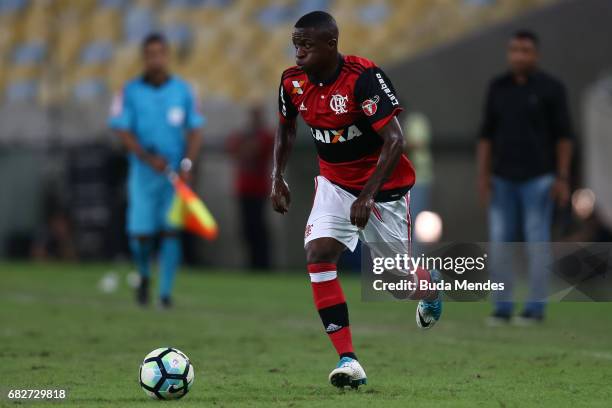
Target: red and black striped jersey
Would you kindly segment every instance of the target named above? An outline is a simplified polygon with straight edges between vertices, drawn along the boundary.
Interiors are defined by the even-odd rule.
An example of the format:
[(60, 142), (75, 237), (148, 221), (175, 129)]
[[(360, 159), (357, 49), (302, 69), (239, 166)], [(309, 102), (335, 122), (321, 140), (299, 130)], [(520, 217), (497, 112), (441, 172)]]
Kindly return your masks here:
[[(377, 132), (402, 111), (395, 89), (384, 72), (371, 61), (357, 56), (342, 56), (336, 73), (326, 82), (317, 82), (311, 78), (299, 67), (291, 67), (283, 72), (279, 92), (279, 111), (281, 120), (293, 120), (299, 113), (309, 127), (318, 153), (320, 173), (332, 182), (350, 191), (359, 192), (373, 173), (378, 161), (383, 141)], [(381, 191), (398, 194), (385, 194), (393, 199), (399, 199), (415, 182), (414, 168), (406, 156), (402, 155), (400, 161), (391, 175), (382, 186)]]

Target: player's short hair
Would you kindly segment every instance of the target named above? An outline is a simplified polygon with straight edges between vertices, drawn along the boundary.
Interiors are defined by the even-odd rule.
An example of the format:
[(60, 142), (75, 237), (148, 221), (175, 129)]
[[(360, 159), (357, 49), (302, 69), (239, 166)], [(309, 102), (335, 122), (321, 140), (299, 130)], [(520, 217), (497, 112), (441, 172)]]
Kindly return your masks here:
[(151, 33), (146, 36), (142, 42), (142, 50), (144, 50), (150, 45), (155, 43), (159, 44), (163, 46), (167, 46), (168, 43), (166, 38), (163, 34), (159, 33)]
[(337, 37), (338, 33), (338, 29), (336, 21), (332, 15), (326, 12), (322, 11), (314, 11), (304, 15), (295, 23), (294, 28), (312, 28), (326, 30), (330, 32), (333, 35)]
[(534, 32), (530, 30), (524, 29), (522, 29), (517, 31), (512, 35), (513, 40), (514, 39), (525, 40), (531, 41), (537, 49), (539, 47), (539, 43), (540, 43), (538, 35)]

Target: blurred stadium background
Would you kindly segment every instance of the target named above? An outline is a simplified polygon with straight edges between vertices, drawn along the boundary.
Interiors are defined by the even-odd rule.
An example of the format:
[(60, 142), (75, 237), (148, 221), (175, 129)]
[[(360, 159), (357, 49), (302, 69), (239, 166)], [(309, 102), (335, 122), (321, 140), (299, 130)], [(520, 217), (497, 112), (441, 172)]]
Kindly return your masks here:
[[(422, 112), (431, 124), (434, 173), (432, 207), (443, 219), (442, 241), (487, 241), (484, 212), (476, 203), (474, 147), (486, 83), (505, 66), (505, 43), (515, 29), (528, 27), (542, 36), (542, 67), (553, 72), (567, 84), (579, 148), (575, 168), (573, 209), (557, 215), (556, 240), (607, 240), (612, 222), (612, 188), (609, 181), (612, 119), (612, 3), (608, 0), (64, 0), (0, 0), (0, 16), (0, 258), (29, 258), (35, 241), (51, 229), (74, 243), (75, 259), (128, 259), (123, 230), (125, 199), (124, 186), (126, 165), (121, 148), (105, 125), (111, 99), (122, 83), (139, 72), (139, 45), (144, 36), (153, 31), (163, 32), (172, 43), (173, 69), (196, 86), (208, 121), (195, 186), (219, 221), (221, 237), (214, 243), (189, 240), (188, 261), (198, 264), (238, 268), (246, 263), (232, 187), (233, 166), (224, 148), (228, 135), (244, 126), (249, 106), (255, 103), (265, 106), (271, 127), (275, 125), (277, 87), (282, 69), (294, 64), (289, 32), (298, 16), (315, 9), (327, 10), (337, 18), (341, 30), (340, 48), (343, 53), (364, 55), (386, 68), (409, 112)], [(273, 260), (276, 267), (303, 267), (302, 232), (311, 201), (316, 164), (312, 143), (303, 126), (289, 172), (294, 206), (286, 217), (268, 215), (273, 234)]]

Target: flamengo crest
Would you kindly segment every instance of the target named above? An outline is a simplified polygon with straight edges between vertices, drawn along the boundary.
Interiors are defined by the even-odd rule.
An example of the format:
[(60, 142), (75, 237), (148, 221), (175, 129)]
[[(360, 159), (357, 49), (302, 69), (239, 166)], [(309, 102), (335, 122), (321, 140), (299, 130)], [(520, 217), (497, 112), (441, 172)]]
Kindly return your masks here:
[(339, 94), (334, 94), (336, 95), (332, 95), (330, 102), (330, 107), (337, 115), (340, 114), (347, 113), (347, 110), (348, 96), (343, 96)]

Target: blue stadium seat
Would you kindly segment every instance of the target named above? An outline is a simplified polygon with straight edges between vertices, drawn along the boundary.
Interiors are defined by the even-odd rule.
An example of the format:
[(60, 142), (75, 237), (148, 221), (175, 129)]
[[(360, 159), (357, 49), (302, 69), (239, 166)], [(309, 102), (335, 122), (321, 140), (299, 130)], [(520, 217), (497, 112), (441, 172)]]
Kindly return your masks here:
[(286, 22), (290, 20), (293, 15), (292, 11), (292, 7), (283, 5), (271, 5), (261, 10), (258, 14), (258, 20), (260, 24), (264, 27), (272, 27)]
[(463, 0), (467, 5), (474, 6), (490, 6), (495, 4), (497, 0)]
[(328, 11), (330, 7), (330, 0), (300, 0), (294, 9), (292, 19), (295, 20), (305, 14), (312, 11), (319, 10)]
[(168, 0), (166, 1), (166, 5), (167, 7), (176, 8), (186, 8), (191, 7), (195, 4), (192, 0)]
[(21, 44), (16, 47), (13, 52), (12, 57), (12, 62), (17, 65), (27, 65), (39, 63), (43, 61), (46, 55), (47, 49), (46, 44), (40, 41), (32, 41), (32, 42)]
[(221, 8), (230, 6), (231, 4), (234, 0), (191, 0), (192, 4), (196, 7), (212, 7)]
[(114, 47), (112, 43), (108, 41), (94, 41), (84, 46), (82, 50), (80, 55), (80, 59), (81, 63), (86, 64), (95, 64), (104, 63), (110, 61), (112, 57)]
[(127, 1), (128, 0), (98, 0), (98, 7), (103, 8), (119, 9), (124, 7), (126, 5)]
[(89, 78), (80, 81), (74, 85), (72, 95), (75, 100), (79, 102), (87, 102), (99, 100), (103, 97), (108, 95), (108, 88), (107, 84), (105, 80), (100, 78)]
[(123, 22), (124, 34), (127, 41), (133, 43), (142, 41), (146, 36), (157, 28), (157, 22), (153, 11), (147, 8), (139, 7), (132, 7), (128, 9)]
[(232, 1), (230, 0), (166, 0), (166, 6), (169, 7), (183, 8), (202, 7), (226, 7), (230, 5)]
[(26, 0), (1, 0), (0, 3), (0, 14), (11, 14), (21, 10), (26, 6), (27, 2)]
[(5, 90), (5, 98), (6, 102), (12, 103), (23, 102), (34, 102), (37, 96), (39, 84), (37, 80), (31, 79), (27, 80), (20, 80), (8, 83)]
[(192, 38), (192, 33), (191, 28), (188, 24), (180, 23), (176, 23), (165, 26), (162, 30), (167, 39), (169, 43), (173, 45), (177, 45), (183, 47), (188, 45)]
[(364, 24), (368, 25), (372, 25), (379, 24), (385, 21), (389, 16), (389, 9), (386, 4), (378, 3), (380, 4), (366, 5), (359, 9), (358, 13), (360, 21)]

